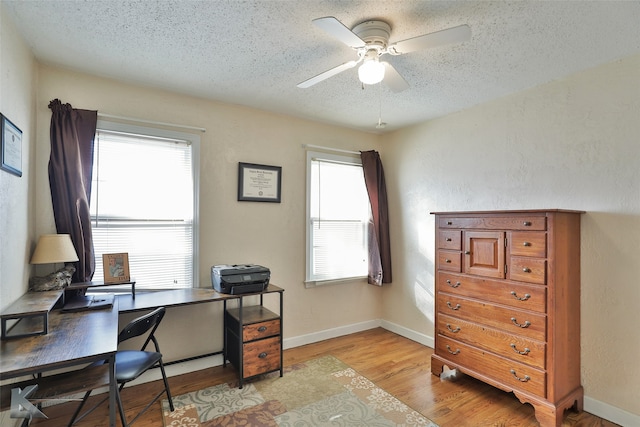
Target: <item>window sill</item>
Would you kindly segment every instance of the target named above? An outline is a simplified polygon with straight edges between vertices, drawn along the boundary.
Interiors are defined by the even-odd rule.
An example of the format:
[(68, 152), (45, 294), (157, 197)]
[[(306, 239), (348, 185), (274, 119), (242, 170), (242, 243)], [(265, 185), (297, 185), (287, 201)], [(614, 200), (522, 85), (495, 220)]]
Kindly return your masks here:
[(310, 280), (304, 282), (305, 288), (312, 288), (324, 286), (329, 285), (338, 285), (348, 283), (362, 282), (367, 283), (367, 276), (361, 276), (359, 277), (343, 278), (339, 279), (321, 280)]

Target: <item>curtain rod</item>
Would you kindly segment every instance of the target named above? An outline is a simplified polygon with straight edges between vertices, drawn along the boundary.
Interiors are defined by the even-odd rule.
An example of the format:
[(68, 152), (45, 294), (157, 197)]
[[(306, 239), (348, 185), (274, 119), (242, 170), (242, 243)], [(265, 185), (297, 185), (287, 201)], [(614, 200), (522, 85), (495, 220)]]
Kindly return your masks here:
[(324, 150), (327, 151), (338, 152), (356, 155), (360, 156), (361, 152), (357, 151), (353, 151), (334, 148), (307, 144), (302, 144), (303, 148), (318, 149)]
[(205, 128), (177, 124), (164, 122), (154, 121), (142, 119), (114, 115), (102, 113), (98, 112), (98, 117), (129, 121), (149, 124), (165, 126), (169, 127), (186, 129), (195, 130), (202, 132), (207, 132)]

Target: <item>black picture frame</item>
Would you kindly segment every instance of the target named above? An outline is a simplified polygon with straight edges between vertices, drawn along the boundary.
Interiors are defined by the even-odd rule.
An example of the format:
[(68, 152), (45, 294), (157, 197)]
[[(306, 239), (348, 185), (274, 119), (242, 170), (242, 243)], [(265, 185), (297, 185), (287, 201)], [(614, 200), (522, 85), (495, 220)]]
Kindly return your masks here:
[(273, 166), (240, 162), (238, 169), (238, 188), (237, 201), (268, 202), (281, 203), (281, 192), (282, 170), (281, 166)]
[(22, 177), (22, 131), (5, 116), (0, 113), (0, 132), (1, 158), (0, 169), (4, 170), (19, 177)]

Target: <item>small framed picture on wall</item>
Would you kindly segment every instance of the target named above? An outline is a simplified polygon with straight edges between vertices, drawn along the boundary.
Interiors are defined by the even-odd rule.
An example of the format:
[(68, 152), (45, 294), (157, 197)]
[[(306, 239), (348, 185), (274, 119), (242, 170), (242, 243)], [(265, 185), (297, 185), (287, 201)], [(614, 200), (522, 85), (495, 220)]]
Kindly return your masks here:
[(103, 257), (104, 283), (107, 284), (111, 284), (126, 283), (130, 281), (130, 277), (128, 257), (128, 253), (116, 253), (112, 254), (103, 254), (102, 259)]
[(1, 159), (0, 168), (8, 172), (20, 177), (22, 176), (22, 131), (8, 119), (4, 115), (0, 114), (0, 125)]
[(274, 202), (281, 203), (281, 190), (282, 168), (278, 166), (272, 166), (248, 163), (239, 163), (238, 184), (238, 201)]

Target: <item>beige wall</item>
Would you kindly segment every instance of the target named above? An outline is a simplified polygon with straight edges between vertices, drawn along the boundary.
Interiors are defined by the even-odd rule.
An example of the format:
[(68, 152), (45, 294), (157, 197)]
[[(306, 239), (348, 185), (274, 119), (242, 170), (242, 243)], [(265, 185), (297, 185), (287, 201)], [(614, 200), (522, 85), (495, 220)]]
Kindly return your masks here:
[(34, 59), (29, 48), (18, 34), (12, 22), (4, 11), (4, 7), (0, 2), (0, 112), (4, 115), (22, 131), (22, 178), (0, 169), (0, 310), (18, 298), (25, 292), (30, 271), (29, 261), (32, 249), (35, 245), (33, 230), (32, 190), (34, 179), (31, 156), (34, 145), (35, 117), (34, 119), (36, 71)]
[(431, 211), (553, 208), (583, 210), (581, 249), (582, 384), (588, 397), (640, 416), (640, 369), (637, 362), (640, 346), (637, 329), (640, 298), (640, 91), (640, 57), (636, 56), (436, 120), (385, 136), (383, 154), (392, 208), (390, 213), (395, 283), (384, 289), (383, 318), (433, 337), (434, 251), (434, 220)]
[[(200, 165), (200, 286), (210, 287), (210, 265), (225, 263), (252, 263), (268, 266), (272, 273), (272, 283), (285, 288), (285, 305), (284, 336), (288, 338), (379, 319), (381, 314), (381, 289), (362, 282), (305, 289), (303, 284), (305, 260), (305, 153), (302, 143), (353, 150), (380, 148), (377, 136), (263, 112), (238, 106), (226, 105), (158, 90), (133, 86), (43, 65), (39, 69), (37, 120), (36, 170), (46, 170), (49, 153), (50, 100), (56, 98), (77, 108), (95, 109), (102, 113), (206, 128), (206, 132), (201, 134)], [(169, 360), (197, 355), (221, 349), (221, 303), (169, 310), (165, 332), (171, 336), (163, 348)], [(237, 202), (237, 177), (238, 161), (282, 166), (282, 203)], [(36, 176), (36, 233), (51, 232), (54, 226), (47, 176)], [(274, 305), (278, 301), (274, 297), (269, 303)]]

